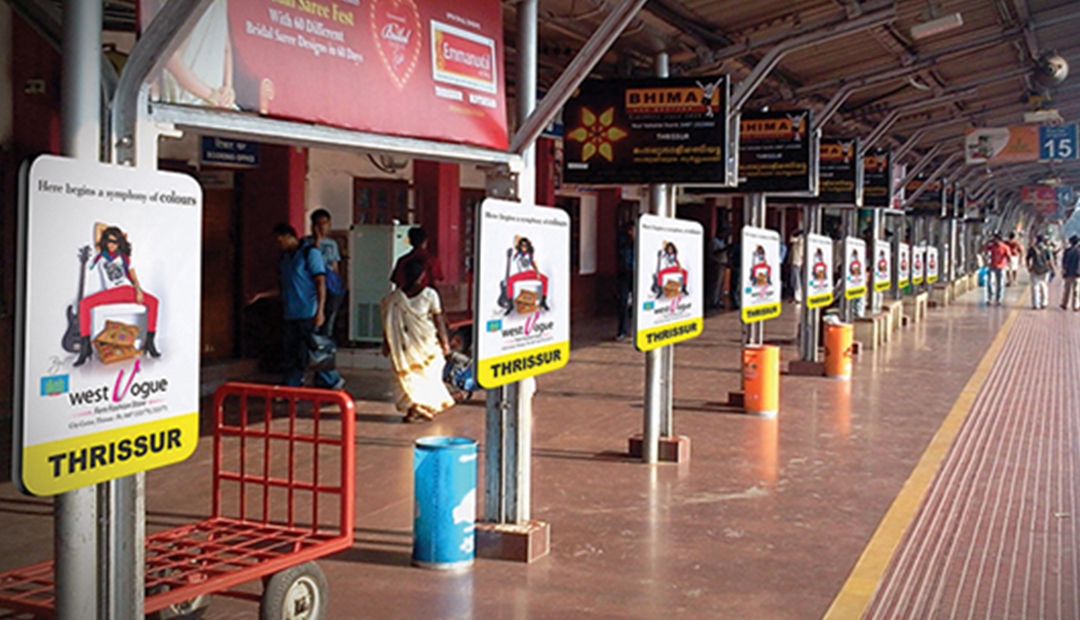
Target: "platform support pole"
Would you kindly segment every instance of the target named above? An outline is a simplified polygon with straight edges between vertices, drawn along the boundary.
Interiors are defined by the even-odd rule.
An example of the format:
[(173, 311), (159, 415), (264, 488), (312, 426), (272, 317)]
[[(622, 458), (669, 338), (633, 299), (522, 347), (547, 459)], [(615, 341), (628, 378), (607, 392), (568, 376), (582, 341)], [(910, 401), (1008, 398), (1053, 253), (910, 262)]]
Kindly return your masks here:
[(804, 249), (803, 272), (801, 281), (803, 301), (800, 310), (801, 314), (799, 336), (800, 360), (811, 362), (818, 362), (818, 348), (820, 325), (820, 310), (808, 308), (809, 294), (809, 284), (811, 280), (813, 265), (812, 261), (808, 259), (807, 239), (810, 234), (820, 234), (822, 208), (818, 205), (805, 205), (803, 209), (803, 244)]
[[(767, 202), (765, 193), (752, 193), (747, 195), (744, 204), (744, 220), (747, 225), (760, 228), (765, 227)], [(759, 321), (744, 326), (744, 345), (764, 345), (764, 321)], [(736, 278), (741, 278), (741, 274), (734, 274)]]

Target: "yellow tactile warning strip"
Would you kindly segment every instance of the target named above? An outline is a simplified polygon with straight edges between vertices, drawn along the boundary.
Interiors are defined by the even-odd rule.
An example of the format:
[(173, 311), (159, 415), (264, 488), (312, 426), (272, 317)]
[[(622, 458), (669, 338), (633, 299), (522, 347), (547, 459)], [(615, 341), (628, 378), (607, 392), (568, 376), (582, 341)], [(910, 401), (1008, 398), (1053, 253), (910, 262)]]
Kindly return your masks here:
[(914, 518), (932, 481), (1000, 354), (1018, 315), (1018, 309), (1014, 309), (1007, 318), (920, 459), (879, 525), (848, 578), (822, 620), (850, 620), (862, 617), (907, 528)]

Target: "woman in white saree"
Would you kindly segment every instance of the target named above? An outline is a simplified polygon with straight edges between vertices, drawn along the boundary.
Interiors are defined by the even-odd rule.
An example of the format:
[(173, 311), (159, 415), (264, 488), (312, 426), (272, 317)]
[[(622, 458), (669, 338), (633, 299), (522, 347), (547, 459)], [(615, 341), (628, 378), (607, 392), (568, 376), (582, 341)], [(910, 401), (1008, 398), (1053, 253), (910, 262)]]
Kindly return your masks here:
[(429, 420), (455, 404), (443, 381), (442, 375), (446, 356), (449, 352), (448, 338), (438, 293), (427, 285), (423, 263), (418, 260), (407, 263), (404, 268), (406, 286), (395, 290), (381, 300), (384, 339), (382, 352), (390, 358), (397, 379), (394, 392), (396, 409), (405, 413), (405, 422), (420, 422)]

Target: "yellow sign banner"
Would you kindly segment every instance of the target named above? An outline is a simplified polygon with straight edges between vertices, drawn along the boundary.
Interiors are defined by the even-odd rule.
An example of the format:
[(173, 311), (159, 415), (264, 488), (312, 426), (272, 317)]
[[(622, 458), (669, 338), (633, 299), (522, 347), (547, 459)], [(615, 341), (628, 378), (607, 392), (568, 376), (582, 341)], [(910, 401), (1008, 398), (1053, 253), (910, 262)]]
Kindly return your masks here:
[(845, 290), (845, 297), (850, 300), (860, 298), (866, 295), (867, 291), (867, 286), (861, 286)]
[(199, 435), (199, 413), (194, 412), (155, 421), (29, 446), (22, 450), (22, 482), (26, 491), (37, 496), (53, 495), (182, 461), (189, 457), (197, 446)]
[(569, 340), (562, 342), (520, 351), (496, 357), (477, 360), (477, 381), (485, 388), (494, 388), (561, 368), (567, 364), (570, 356)]
[(830, 292), (809, 297), (807, 300), (807, 307), (810, 309), (814, 309), (831, 305), (833, 301), (833, 293)]
[(889, 290), (891, 287), (891, 281), (887, 280), (882, 281), (878, 281), (874, 283), (874, 290), (877, 292), (883, 292)]
[(688, 320), (664, 325), (636, 332), (636, 346), (639, 351), (646, 351), (655, 349), (665, 346), (692, 339), (700, 335), (703, 328), (703, 319), (699, 317)]
[(742, 316), (743, 323), (750, 323), (768, 320), (778, 317), (781, 313), (781, 303), (777, 302), (751, 307), (744, 307), (741, 312)]

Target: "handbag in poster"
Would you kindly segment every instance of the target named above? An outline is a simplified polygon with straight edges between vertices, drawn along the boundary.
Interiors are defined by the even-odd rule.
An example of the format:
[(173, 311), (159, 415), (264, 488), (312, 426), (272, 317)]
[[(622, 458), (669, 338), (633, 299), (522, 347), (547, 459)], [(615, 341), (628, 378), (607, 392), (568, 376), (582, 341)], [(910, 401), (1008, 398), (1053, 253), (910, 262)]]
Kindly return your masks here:
[(51, 495), (177, 462), (191, 455), (198, 441), (202, 196), (199, 184), (189, 176), (42, 155), (24, 170), (22, 193), (26, 206), (23, 216), (20, 261), (25, 287), (20, 306), (17, 353), (16, 479), (29, 494)]
[(824, 307), (831, 305), (834, 299), (833, 286), (833, 246), (832, 241), (829, 237), (818, 234), (807, 234), (806, 239), (806, 251), (804, 267), (806, 272), (805, 283), (805, 297), (808, 309)]
[(751, 323), (776, 318), (781, 314), (780, 245), (780, 234), (773, 230), (747, 226), (742, 228), (741, 239), (741, 316), (744, 323)]
[(899, 248), (897, 278), (898, 282), (897, 284), (900, 289), (904, 289), (910, 285), (910, 271), (911, 249), (909, 244), (905, 243), (900, 243)]
[(866, 259), (866, 244), (864, 240), (853, 237), (846, 237), (844, 245), (844, 291), (846, 299), (857, 299), (866, 295), (868, 278)]
[(666, 218), (653, 215), (641, 215), (637, 223), (636, 240), (634, 307), (635, 345), (639, 351), (646, 351), (694, 338), (701, 334), (703, 327), (704, 306), (703, 285), (703, 265), (704, 231), (701, 225), (692, 221)]
[(474, 313), (477, 382), (484, 388), (493, 388), (562, 368), (568, 362), (570, 350), (570, 219), (566, 212), (556, 208), (527, 206), (520, 203), (488, 198), (480, 204), (477, 215), (478, 253)]
[(891, 248), (888, 242), (878, 239), (874, 243), (874, 249), (875, 257), (874, 264), (873, 287), (876, 292), (883, 292), (892, 288)]

